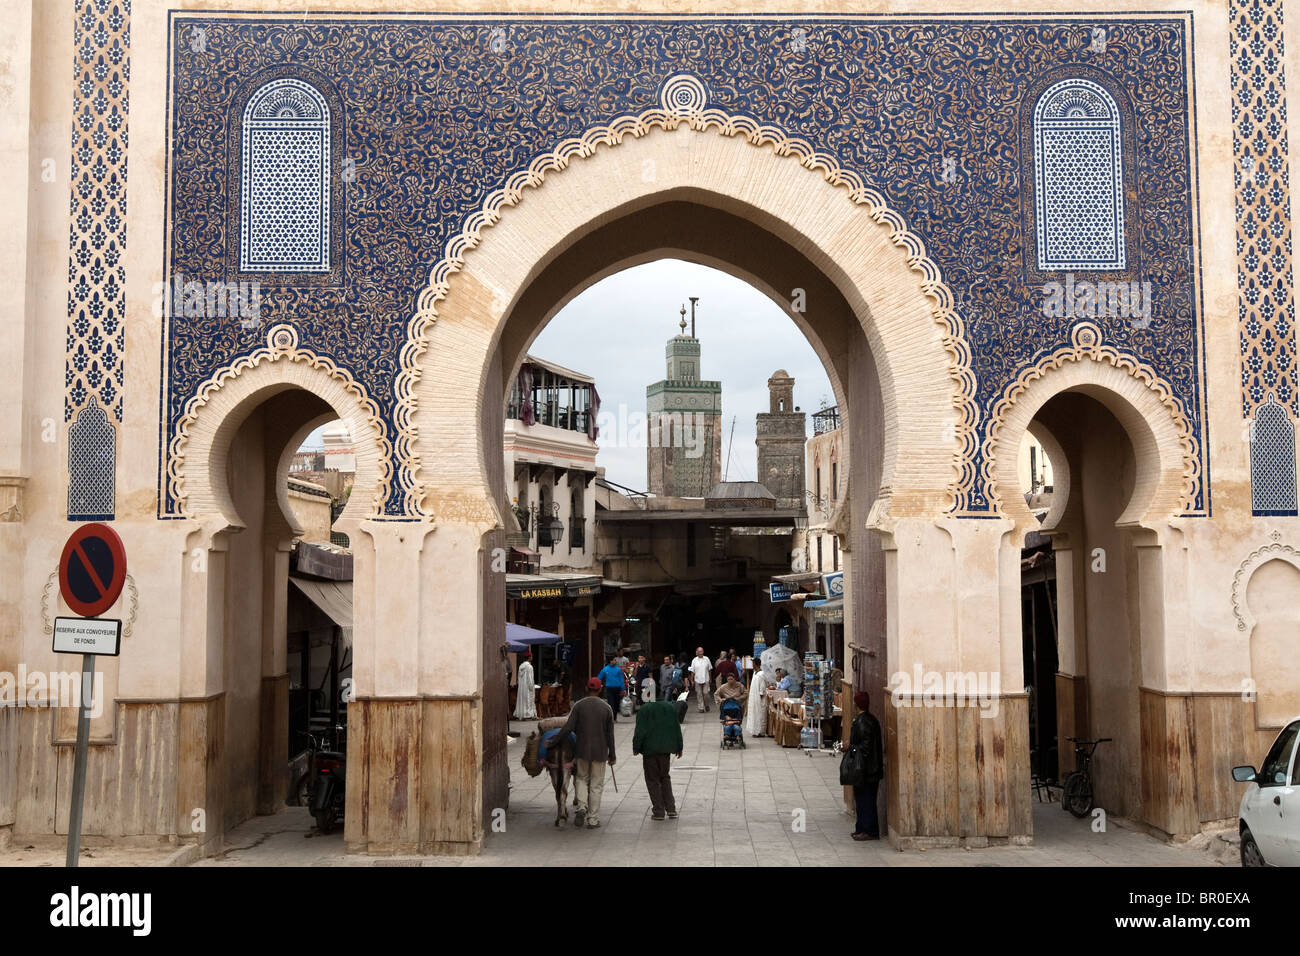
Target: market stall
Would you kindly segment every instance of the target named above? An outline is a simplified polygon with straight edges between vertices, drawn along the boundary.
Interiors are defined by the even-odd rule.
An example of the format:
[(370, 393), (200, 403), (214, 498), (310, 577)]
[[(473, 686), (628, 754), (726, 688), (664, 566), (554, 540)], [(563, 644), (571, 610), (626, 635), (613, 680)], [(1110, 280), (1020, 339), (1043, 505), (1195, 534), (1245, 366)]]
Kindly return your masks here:
[(839, 740), (838, 725), (842, 718), (842, 703), (835, 676), (838, 672), (821, 655), (810, 653), (804, 658), (802, 674), (802, 694), (792, 695), (772, 687), (767, 692), (767, 731), (782, 747), (802, 747), (810, 751), (823, 750), (835, 751), (830, 742)]

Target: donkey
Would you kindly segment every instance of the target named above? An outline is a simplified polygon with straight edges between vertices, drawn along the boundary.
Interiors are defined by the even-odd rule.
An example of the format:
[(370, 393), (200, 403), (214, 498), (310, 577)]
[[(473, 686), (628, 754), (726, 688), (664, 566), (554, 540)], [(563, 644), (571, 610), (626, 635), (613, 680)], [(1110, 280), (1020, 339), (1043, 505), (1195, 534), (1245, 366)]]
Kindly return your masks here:
[[(562, 821), (568, 821), (567, 799), (569, 783), (576, 775), (575, 743), (567, 737), (561, 739), (557, 735), (552, 737), (546, 752), (546, 759), (542, 761), (542, 765), (549, 774), (556, 799), (556, 813), (555, 826), (560, 828)], [(539, 732), (544, 735), (547, 731), (560, 729), (565, 721), (565, 717), (543, 719), (539, 724)], [(574, 806), (578, 804), (575, 784), (574, 789)]]

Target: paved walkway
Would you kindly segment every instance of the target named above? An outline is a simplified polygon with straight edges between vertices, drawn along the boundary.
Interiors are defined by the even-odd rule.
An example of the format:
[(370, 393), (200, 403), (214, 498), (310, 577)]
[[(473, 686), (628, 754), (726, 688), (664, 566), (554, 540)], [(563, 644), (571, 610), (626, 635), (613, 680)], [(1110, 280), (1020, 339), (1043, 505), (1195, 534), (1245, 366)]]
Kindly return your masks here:
[[(1170, 846), (1112, 819), (1106, 833), (1093, 833), (1088, 820), (1076, 820), (1054, 803), (1034, 803), (1035, 844), (1031, 846), (896, 852), (887, 842), (857, 843), (849, 838), (854, 821), (843, 809), (837, 758), (779, 747), (772, 739), (748, 740), (748, 749), (722, 751), (716, 711), (700, 716), (692, 708), (684, 726), (684, 759), (673, 761), (672, 776), (680, 818), (652, 822), (639, 758), (631, 757), (632, 720), (622, 718), (616, 726), (618, 792), (607, 775), (599, 830), (554, 827), (555, 800), (547, 776), (529, 777), (520, 765), (525, 740), (534, 723), (511, 723), (522, 734), (509, 745), (512, 787), (505, 832), (488, 832), (482, 855), (470, 858), (372, 857), (347, 854), (341, 833), (320, 836), (305, 808), (288, 807), (274, 815), (253, 818), (231, 833), (227, 852), (192, 864), (202, 866), (444, 866), (725, 865), (1014, 866), (1238, 865), (1234, 846), (1220, 838), (1203, 835), (1182, 846)], [(109, 847), (89, 837), (82, 865), (174, 865), (192, 860), (192, 852), (161, 843), (150, 847)], [(12, 845), (0, 851), (0, 866), (61, 866), (65, 855), (62, 838), (44, 838), (35, 847)]]
[(1107, 833), (1093, 833), (1087, 820), (1077, 820), (1053, 804), (1034, 804), (1035, 846), (897, 852), (887, 842), (859, 843), (850, 839), (854, 819), (844, 811), (836, 758), (780, 747), (771, 739), (749, 740), (747, 749), (722, 751), (716, 711), (700, 716), (692, 708), (686, 722), (683, 760), (673, 760), (672, 776), (680, 818), (661, 822), (652, 821), (639, 759), (631, 756), (632, 720), (620, 719), (616, 726), (618, 792), (607, 775), (599, 830), (554, 827), (555, 803), (548, 776), (530, 778), (519, 764), (531, 722), (514, 722), (510, 727), (523, 733), (510, 744), (512, 791), (505, 832), (489, 832), (482, 855), (472, 858), (370, 858), (345, 854), (341, 835), (315, 836), (305, 810), (291, 807), (274, 816), (253, 819), (233, 833), (229, 852), (195, 865), (416, 865), (523, 866), (646, 865), (713, 866), (741, 865), (984, 866), (1035, 866), (1214, 865), (1226, 854), (1206, 851), (1215, 841), (1203, 836), (1187, 845), (1171, 846), (1112, 820)]

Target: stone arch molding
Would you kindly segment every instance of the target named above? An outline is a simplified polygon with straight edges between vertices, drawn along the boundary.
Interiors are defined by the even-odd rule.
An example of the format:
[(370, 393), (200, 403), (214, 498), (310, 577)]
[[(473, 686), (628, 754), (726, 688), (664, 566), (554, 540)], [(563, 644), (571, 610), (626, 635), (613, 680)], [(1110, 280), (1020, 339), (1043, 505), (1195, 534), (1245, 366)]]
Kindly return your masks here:
[[(1045, 532), (1055, 530), (1065, 514), (1069, 501), (1073, 479), (1069, 466), (1068, 457), (1055, 436), (1038, 422), (1031, 420), (1027, 426), (1027, 431), (1039, 442), (1047, 456), (1053, 470), (1054, 493), (1052, 506), (1041, 522), (1040, 529)], [(1019, 449), (1016, 453), (1018, 466)]]
[(1249, 634), (1256, 622), (1246, 599), (1246, 590), (1256, 570), (1272, 560), (1281, 560), (1290, 564), (1300, 571), (1300, 551), (1289, 545), (1280, 542), (1280, 533), (1275, 531), (1270, 534), (1274, 542), (1254, 551), (1242, 561), (1234, 575), (1231, 593), (1233, 611), (1238, 631)]
[[(879, 370), (886, 424), (884, 481), (896, 509), (914, 513), (963, 512), (977, 477), (973, 466), (978, 416), (970, 351), (953, 297), (921, 241), (866, 181), (805, 141), (751, 118), (707, 107), (708, 92), (696, 77), (680, 74), (664, 82), (660, 107), (621, 117), (564, 142), (507, 179), (451, 239), (419, 297), (402, 353), (395, 388), (395, 451), (404, 512), (411, 516), (430, 511), (428, 497), (437, 493), (441, 508), (469, 506), (444, 500), (452, 489), (485, 489), (485, 450), (451, 402), (476, 401), (475, 429), (481, 418), (489, 367), (512, 306), (542, 268), (587, 229), (686, 190), (699, 193), (796, 245), (840, 290), (862, 322)], [(425, 373), (436, 366), (436, 385)]]
[(1048, 355), (1019, 375), (993, 407), (989, 432), (984, 444), (984, 479), (993, 492), (995, 505), (1023, 528), (1033, 520), (1017, 488), (1017, 459), (1020, 441), (1039, 410), (1056, 394), (1072, 390), (1091, 395), (1108, 407), (1131, 438), (1137, 462), (1137, 475), (1133, 494), (1118, 524), (1139, 525), (1174, 516), (1191, 508), (1201, 478), (1189, 423), (1172, 391), (1148, 364), (1103, 343), (1100, 329), (1092, 322), (1079, 322), (1071, 331), (1072, 343)]
[(351, 375), (326, 357), (299, 347), (297, 332), (289, 325), (276, 325), (268, 331), (267, 344), (215, 373), (186, 405), (170, 448), (168, 475), (171, 492), (183, 514), (192, 518), (219, 513), (230, 525), (241, 525), (224, 477), (217, 477), (225, 462), (226, 445), (256, 404), (287, 388), (302, 388), (326, 402), (346, 423), (353, 440), (357, 468), (353, 494), (343, 516), (350, 521), (377, 514), (391, 486), (392, 447), (377, 405)]

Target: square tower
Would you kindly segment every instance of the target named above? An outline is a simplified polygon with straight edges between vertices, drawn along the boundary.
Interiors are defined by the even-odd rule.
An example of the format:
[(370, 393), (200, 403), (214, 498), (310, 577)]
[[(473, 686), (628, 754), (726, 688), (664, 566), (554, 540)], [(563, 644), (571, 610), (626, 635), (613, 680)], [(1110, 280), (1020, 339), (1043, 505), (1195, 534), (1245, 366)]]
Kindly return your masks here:
[(685, 310), (683, 306), (680, 334), (668, 340), (666, 347), (666, 378), (647, 386), (647, 481), (649, 492), (657, 496), (704, 497), (721, 477), (721, 382), (700, 379), (701, 344), (695, 336), (686, 334)]
[(756, 432), (758, 480), (776, 496), (778, 508), (804, 508), (805, 484), (804, 460), (805, 456), (806, 426), (805, 413), (796, 410), (793, 401), (794, 380), (784, 369), (776, 371), (769, 379), (770, 411), (756, 415)]

